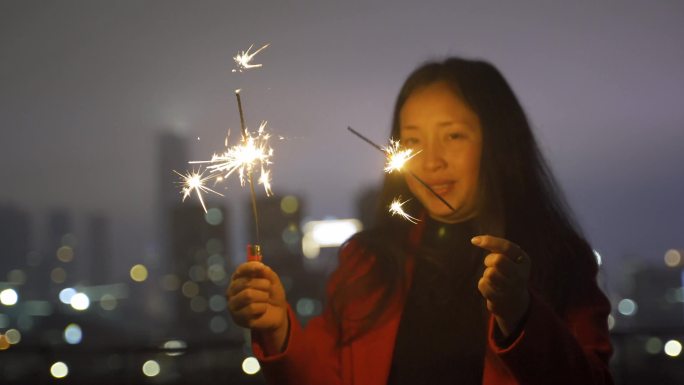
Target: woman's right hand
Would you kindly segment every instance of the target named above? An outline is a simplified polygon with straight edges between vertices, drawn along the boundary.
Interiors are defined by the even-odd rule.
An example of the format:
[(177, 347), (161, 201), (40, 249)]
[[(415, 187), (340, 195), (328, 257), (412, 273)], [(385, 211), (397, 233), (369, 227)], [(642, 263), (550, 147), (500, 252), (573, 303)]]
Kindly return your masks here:
[(227, 290), (228, 308), (235, 323), (243, 327), (258, 331), (267, 354), (274, 354), (283, 350), (285, 341), (288, 331), (288, 324), (287, 305), (284, 288), (277, 274), (269, 267), (261, 262), (251, 261), (239, 265), (232, 277), (231, 282)]

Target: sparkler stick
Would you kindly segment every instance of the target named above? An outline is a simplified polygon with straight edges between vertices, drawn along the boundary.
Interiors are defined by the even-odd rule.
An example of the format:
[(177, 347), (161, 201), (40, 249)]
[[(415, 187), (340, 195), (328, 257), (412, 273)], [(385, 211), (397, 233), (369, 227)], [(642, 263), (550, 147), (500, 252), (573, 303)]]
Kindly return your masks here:
[[(442, 197), (438, 194), (418, 176), (410, 170), (407, 170), (410, 175), (415, 179), (424, 187), (443, 203), (451, 210), (455, 212), (456, 210)], [(354, 129), (348, 126), (348, 130), (355, 135), (377, 149), (387, 155), (391, 152), (389, 150), (378, 145)], [(394, 203), (399, 202), (395, 200), (392, 204), (390, 210), (392, 213), (396, 213), (392, 209), (393, 206), (396, 209), (401, 209), (401, 205), (407, 202), (404, 202), (396, 206)], [(401, 168), (396, 166), (389, 170)], [(406, 160), (411, 159), (408, 157)]]
[[(260, 240), (259, 225), (257, 208), (256, 203), (256, 197), (254, 188), (253, 183), (253, 175), (250, 167), (247, 171), (248, 177), (248, 181), (250, 189), (250, 193), (253, 213), (255, 222), (257, 244), (255, 245), (260, 255)], [(239, 88), (235, 93), (237, 100), (241, 126), (243, 137), (243, 141), (247, 142), (248, 138), (248, 134), (244, 120), (244, 116), (240, 94)]]

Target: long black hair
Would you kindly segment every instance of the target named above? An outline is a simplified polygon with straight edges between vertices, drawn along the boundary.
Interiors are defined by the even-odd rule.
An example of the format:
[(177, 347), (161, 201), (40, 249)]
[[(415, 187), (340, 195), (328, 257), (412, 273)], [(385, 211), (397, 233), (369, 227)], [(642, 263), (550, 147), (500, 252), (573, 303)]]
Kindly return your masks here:
[[(592, 251), (572, 218), (566, 203), (537, 144), (524, 111), (511, 88), (500, 72), (488, 62), (457, 58), (450, 58), (440, 62), (429, 62), (419, 67), (407, 79), (400, 90), (394, 108), (391, 138), (399, 139), (399, 114), (406, 100), (417, 90), (436, 83), (446, 83), (457, 96), (479, 116), (483, 136), (476, 223), (478, 232), (503, 237), (518, 244), (532, 259), (531, 286), (561, 315), (574, 291), (581, 290), (577, 275), (596, 271), (597, 267)], [(355, 334), (342, 336), (341, 343), (348, 342), (373, 327), (398, 291), (407, 289), (404, 264), (412, 251), (408, 241), (411, 224), (388, 213), (387, 208), (393, 198), (400, 196), (411, 199), (407, 206), (409, 212), (416, 214), (425, 210), (409, 190), (403, 177), (395, 173), (386, 175), (380, 195), (375, 226), (356, 235), (345, 245), (347, 253), (361, 253), (361, 258), (374, 258), (371, 268), (359, 277), (352, 267), (338, 272), (337, 283), (330, 295), (330, 303), (335, 320), (340, 328), (345, 317), (345, 305), (359, 296), (381, 291), (376, 304), (360, 318), (353, 320), (362, 323)]]

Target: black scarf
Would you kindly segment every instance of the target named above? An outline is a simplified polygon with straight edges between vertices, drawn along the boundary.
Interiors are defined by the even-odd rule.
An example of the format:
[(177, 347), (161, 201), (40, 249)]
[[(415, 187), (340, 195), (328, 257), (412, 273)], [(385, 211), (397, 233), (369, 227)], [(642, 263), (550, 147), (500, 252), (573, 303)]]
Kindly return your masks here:
[(446, 224), (428, 219), (422, 241), (415, 258), (415, 268), (411, 287), (407, 296), (397, 336), (388, 385), (467, 384), (481, 384), (486, 340), (486, 322), (484, 301), (477, 288), (477, 283), (483, 271), (483, 252), (470, 244), (471, 237), (475, 235), (473, 221), (455, 224)]

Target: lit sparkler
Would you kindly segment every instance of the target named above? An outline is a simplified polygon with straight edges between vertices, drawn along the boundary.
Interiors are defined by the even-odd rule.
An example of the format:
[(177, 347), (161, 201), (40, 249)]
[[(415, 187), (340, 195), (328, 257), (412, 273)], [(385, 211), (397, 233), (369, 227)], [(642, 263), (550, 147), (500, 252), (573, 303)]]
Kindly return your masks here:
[[(233, 174), (239, 175), (240, 185), (249, 184), (254, 218), (256, 227), (256, 245), (248, 245), (248, 260), (261, 260), (261, 251), (259, 243), (259, 225), (253, 176), (254, 170), (260, 170), (258, 184), (263, 185), (267, 196), (272, 195), (270, 180), (270, 171), (268, 167), (272, 162), (273, 149), (269, 145), (270, 134), (265, 132), (266, 120), (261, 123), (256, 133), (252, 133), (246, 128), (239, 88), (235, 93), (237, 100), (242, 134), (240, 142), (232, 147), (228, 147), (229, 131), (225, 141), (226, 150), (218, 154), (214, 154), (210, 160), (202, 161), (191, 161), (190, 164), (205, 164), (205, 170), (201, 172), (188, 172), (184, 175), (177, 172), (181, 176), (183, 187), (181, 192), (184, 200), (194, 192), (195, 192), (206, 213), (206, 207), (201, 193), (210, 192), (223, 196), (223, 195), (205, 186), (206, 181), (213, 179), (215, 185), (226, 180)], [(257, 54), (270, 45), (266, 44), (252, 53), (253, 44), (245, 51), (241, 51), (233, 58), (238, 67), (231, 72), (243, 72), (243, 70), (262, 67), (262, 64), (251, 63)], [(208, 175), (204, 176), (206, 170)]]
[(402, 202), (399, 198), (395, 198), (391, 203), (389, 207), (389, 210), (392, 215), (398, 215), (412, 223), (416, 224), (420, 220), (410, 215), (403, 210), (403, 205), (409, 201), (407, 200)]
[[(385, 172), (389, 173), (393, 171), (402, 171), (404, 166), (408, 160), (418, 154), (418, 152), (413, 153), (411, 149), (402, 149), (400, 145), (399, 141), (390, 140), (390, 146), (386, 147), (381, 147), (357, 131), (348, 126), (348, 130), (369, 144), (385, 154), (386, 160)], [(450, 209), (455, 212), (455, 210), (443, 197), (438, 194), (427, 184), (423, 180), (410, 170), (406, 170), (410, 175)], [(393, 207), (398, 210), (400, 209), (404, 202), (399, 204), (401, 202), (396, 199), (394, 200), (390, 208), (390, 213), (404, 216), (393, 211)]]
[(217, 182), (229, 178), (232, 174), (238, 173), (240, 183), (244, 188), (246, 181), (249, 182), (250, 175), (256, 167), (260, 170), (259, 184), (263, 184), (267, 197), (272, 194), (270, 182), (270, 172), (267, 167), (272, 163), (273, 150), (268, 143), (270, 136), (265, 130), (267, 122), (263, 121), (260, 125), (256, 134), (251, 133), (248, 129), (245, 129), (245, 134), (239, 144), (233, 146), (228, 148), (222, 153), (213, 155), (211, 160), (203, 161), (191, 161), (190, 164), (207, 164), (206, 169), (211, 173), (209, 178), (214, 178)]
[(238, 67), (237, 69), (233, 69), (232, 72), (237, 72), (235, 71), (243, 72), (243, 70), (262, 67), (262, 64), (252, 64), (251, 62), (254, 57), (255, 56), (264, 49), (268, 47), (271, 44), (266, 44), (251, 54), (250, 51), (253, 47), (253, 44), (245, 51), (240, 52), (233, 58)]
[(385, 168), (385, 172), (390, 173), (394, 171), (401, 171), (406, 162), (416, 155), (418, 154), (418, 152), (414, 153), (412, 149), (407, 149), (401, 148), (399, 141), (390, 140), (390, 145), (382, 149), (386, 154), (387, 160)]
[(183, 195), (182, 202), (194, 192), (195, 192), (206, 214), (207, 211), (206, 206), (202, 197), (202, 192), (210, 192), (222, 196), (222, 194), (205, 186), (205, 182), (213, 178), (213, 175), (204, 176), (204, 171), (187, 171), (184, 175), (174, 170), (174, 172), (182, 178), (182, 185), (181, 194)]

